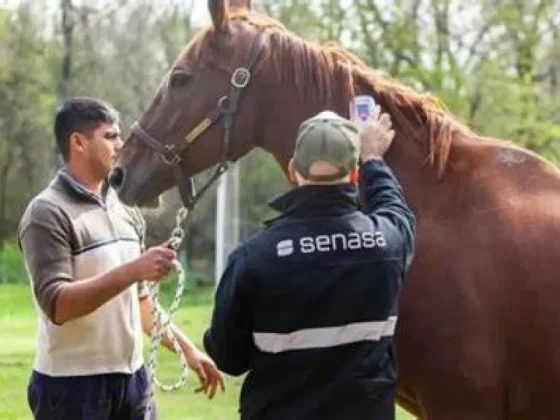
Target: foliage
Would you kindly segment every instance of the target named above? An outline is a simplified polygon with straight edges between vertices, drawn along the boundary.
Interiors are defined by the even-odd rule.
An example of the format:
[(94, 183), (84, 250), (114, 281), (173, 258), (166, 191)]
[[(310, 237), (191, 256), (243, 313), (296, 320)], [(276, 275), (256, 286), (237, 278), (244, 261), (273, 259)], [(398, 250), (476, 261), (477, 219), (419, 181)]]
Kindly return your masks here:
[(37, 191), (49, 171), (49, 158), (52, 145), (44, 140), (50, 131), (49, 115), (54, 107), (54, 95), (49, 90), (51, 72), (45, 55), (49, 52), (50, 46), (41, 36), (28, 11), (23, 9), (14, 15), (0, 14), (0, 42), (0, 54), (3, 58), (0, 68), (0, 248), (4, 239), (12, 236), (25, 203), (33, 192)]
[(27, 275), (21, 253), (16, 243), (12, 242), (8, 242), (4, 246), (2, 250), (0, 250), (0, 284), (27, 283)]

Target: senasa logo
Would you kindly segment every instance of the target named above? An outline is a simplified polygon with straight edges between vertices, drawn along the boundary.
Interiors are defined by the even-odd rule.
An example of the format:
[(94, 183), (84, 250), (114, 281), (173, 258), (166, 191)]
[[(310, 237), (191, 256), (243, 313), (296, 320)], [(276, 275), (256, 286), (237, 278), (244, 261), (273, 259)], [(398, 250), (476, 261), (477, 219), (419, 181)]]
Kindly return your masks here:
[(287, 240), (283, 240), (277, 243), (276, 247), (277, 249), (277, 255), (280, 257), (284, 257), (292, 254), (294, 250), (294, 245), (293, 240), (289, 239)]
[[(383, 232), (362, 232), (336, 233), (328, 235), (322, 235), (301, 237), (297, 243), (300, 253), (309, 254), (317, 252), (328, 252), (340, 250), (349, 250), (372, 249), (377, 247), (382, 248), (387, 245)], [(288, 239), (277, 242), (277, 256), (284, 257), (293, 254), (295, 248), (293, 239)]]

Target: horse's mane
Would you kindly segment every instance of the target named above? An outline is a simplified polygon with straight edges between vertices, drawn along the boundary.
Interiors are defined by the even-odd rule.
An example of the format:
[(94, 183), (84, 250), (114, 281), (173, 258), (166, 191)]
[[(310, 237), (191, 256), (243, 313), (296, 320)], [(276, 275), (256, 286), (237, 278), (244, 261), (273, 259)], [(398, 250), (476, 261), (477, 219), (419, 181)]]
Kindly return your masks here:
[[(441, 101), (430, 93), (420, 93), (394, 79), (384, 72), (372, 69), (358, 57), (334, 43), (320, 45), (313, 42), (304, 40), (286, 29), (282, 24), (270, 17), (237, 9), (229, 16), (229, 20), (242, 20), (261, 29), (267, 29), (270, 34), (268, 38), (269, 48), (264, 51), (260, 66), (268, 64), (271, 69), (275, 69), (277, 79), (280, 84), (288, 79), (302, 96), (302, 100), (309, 100), (309, 91), (316, 92), (315, 100), (330, 103), (334, 88), (333, 75), (339, 75), (336, 80), (346, 80), (344, 88), (347, 101), (354, 95), (354, 86), (359, 85), (374, 92), (376, 99), (385, 111), (391, 114), (394, 126), (408, 138), (418, 140), (423, 137), (427, 137), (429, 142), (427, 146), (427, 161), (435, 167), (439, 175), (443, 175), (449, 159), (453, 138), (457, 133), (468, 136), (476, 136), (473, 132), (447, 111)], [(200, 50), (202, 43), (212, 32), (212, 27), (200, 32), (190, 45)], [(427, 136), (419, 136), (419, 130), (427, 130)]]

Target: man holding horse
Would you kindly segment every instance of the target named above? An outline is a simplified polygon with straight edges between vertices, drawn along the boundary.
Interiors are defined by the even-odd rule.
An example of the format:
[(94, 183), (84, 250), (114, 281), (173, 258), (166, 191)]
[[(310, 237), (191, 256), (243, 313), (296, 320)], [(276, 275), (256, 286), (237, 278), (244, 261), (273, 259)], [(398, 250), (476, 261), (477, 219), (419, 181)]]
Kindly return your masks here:
[[(84, 420), (143, 419), (148, 406), (154, 419), (155, 411), (149, 397), (149, 383), (143, 363), (142, 330), (148, 333), (153, 321), (151, 300), (143, 287), (138, 287), (143, 280), (160, 281), (172, 268), (176, 254), (165, 244), (153, 247), (142, 253), (143, 221), (141, 214), (123, 205), (106, 181), (123, 145), (120, 135), (117, 112), (107, 103), (93, 98), (74, 98), (65, 102), (57, 112), (54, 129), (58, 148), (66, 163), (46, 188), (30, 202), (20, 222), (19, 239), (31, 281), (38, 320), (37, 351), (28, 388), (28, 401), (35, 420)], [(190, 366), (197, 374), (201, 383), (200, 389), (212, 397), (220, 385), (223, 389), (223, 378), (210, 358), (198, 350), (180, 330), (171, 325), (171, 332), (177, 340)], [(172, 349), (168, 339), (163, 344)]]
[[(288, 169), (296, 188), (274, 201), (271, 206), (280, 212), (280, 216), (268, 222), (265, 230), (242, 244), (231, 254), (217, 291), (212, 323), (204, 338), (204, 346), (221, 370), (232, 375), (248, 373), (241, 392), (240, 409), (242, 419), (272, 420), (276, 419), (393, 420), (395, 415), (394, 403), (397, 375), (393, 338), (397, 317), (398, 300), (402, 282), (412, 260), (415, 235), (415, 218), (405, 202), (401, 186), (383, 158), (394, 137), (389, 116), (376, 108), (361, 136), (353, 123), (331, 112), (324, 112), (300, 124), (295, 150)], [(351, 174), (359, 168), (359, 189), (350, 181)]]

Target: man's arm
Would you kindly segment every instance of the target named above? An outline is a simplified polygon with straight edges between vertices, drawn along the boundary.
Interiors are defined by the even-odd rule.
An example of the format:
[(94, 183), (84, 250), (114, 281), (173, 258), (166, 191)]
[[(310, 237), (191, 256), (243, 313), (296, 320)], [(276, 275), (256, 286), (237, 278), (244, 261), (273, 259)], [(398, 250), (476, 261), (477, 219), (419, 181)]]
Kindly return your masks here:
[(155, 247), (136, 260), (100, 275), (84, 279), (75, 280), (72, 265), (72, 234), (70, 222), (56, 206), (46, 203), (36, 202), (25, 217), (20, 234), (19, 241), (33, 286), (35, 296), (41, 308), (53, 323), (59, 325), (91, 313), (140, 279), (140, 272), (144, 278), (160, 278), (172, 268), (172, 261), (175, 255), (174, 251), (161, 247)]
[[(193, 369), (197, 375), (200, 383), (200, 388), (196, 391), (202, 391), (208, 394), (210, 400), (215, 394), (219, 386), (224, 391), (225, 387), (223, 377), (212, 360), (207, 356), (198, 350), (188, 337), (176, 326), (172, 324), (170, 327), (170, 331), (178, 343), (191, 369)], [(140, 303), (142, 327), (145, 334), (150, 335), (154, 323), (153, 308), (153, 304), (150, 296), (141, 298)], [(172, 352), (176, 352), (171, 341), (165, 333), (161, 342), (163, 346)]]
[(376, 106), (360, 136), (361, 147), (360, 154), (362, 163), (359, 170), (360, 186), (360, 193), (364, 211), (370, 215), (375, 221), (386, 220), (394, 226), (403, 242), (404, 262), (406, 269), (410, 265), (414, 252), (415, 228), (415, 219), (414, 215), (406, 203), (401, 185), (389, 167), (385, 164), (383, 157), (392, 144), (395, 134), (389, 114), (382, 112), (380, 107)]
[(172, 269), (175, 252), (163, 246), (151, 248), (138, 258), (128, 263), (122, 265), (104, 274), (86, 279), (70, 282), (63, 282), (59, 293), (54, 304), (53, 318), (55, 323), (59, 324), (88, 315), (141, 279), (156, 280), (162, 279)]
[(136, 267), (132, 263), (120, 266), (104, 274), (85, 279), (72, 282), (60, 282), (59, 291), (55, 299), (53, 307), (52, 321), (56, 324), (60, 325), (64, 323), (90, 314), (110, 300), (121, 293), (136, 282), (139, 277)]
[(204, 345), (206, 350), (221, 370), (231, 375), (241, 375), (249, 369), (249, 357), (254, 347), (252, 336), (252, 307), (250, 285), (250, 275), (248, 271), (246, 252), (243, 248), (239, 248), (229, 257), (227, 266), (220, 281), (216, 294), (213, 314), (210, 328), (206, 332), (204, 336)]
[(406, 203), (402, 187), (387, 164), (382, 159), (370, 159), (362, 163), (359, 173), (360, 179), (360, 194), (363, 205), (363, 211), (373, 217), (382, 217), (387, 219), (396, 227), (404, 241), (404, 246), (407, 253), (411, 254), (414, 246), (415, 230), (416, 223), (414, 214)]
[[(154, 321), (152, 300), (150, 296), (145, 296), (140, 300), (140, 304), (142, 328), (146, 335), (150, 337)], [(187, 349), (189, 350), (196, 349), (195, 345), (173, 324), (171, 326), (171, 331), (183, 349)], [(171, 352), (175, 352), (175, 351), (171, 342), (165, 333), (162, 338), (161, 344)], [(157, 311), (162, 311), (159, 307)]]

